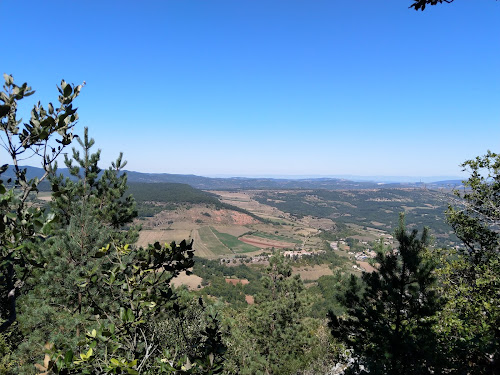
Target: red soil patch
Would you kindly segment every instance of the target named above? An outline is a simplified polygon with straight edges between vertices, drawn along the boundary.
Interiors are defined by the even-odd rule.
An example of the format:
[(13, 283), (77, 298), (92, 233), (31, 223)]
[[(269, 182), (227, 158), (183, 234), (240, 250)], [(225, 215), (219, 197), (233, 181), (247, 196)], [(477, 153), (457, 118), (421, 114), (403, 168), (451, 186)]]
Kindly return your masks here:
[(258, 221), (246, 214), (237, 212), (235, 211), (231, 211), (223, 209), (224, 210), (216, 210), (210, 211), (212, 217), (214, 222), (221, 223), (230, 223), (238, 225), (243, 225), (254, 224), (258, 223)]
[(227, 279), (226, 277), (225, 282), (234, 285), (240, 284), (244, 285), (249, 284), (249, 281), (246, 279)]
[(253, 224), (257, 223), (257, 220), (253, 218), (246, 214), (233, 211), (232, 210), (231, 215), (231, 216), (235, 224), (240, 225), (244, 225)]
[(255, 303), (254, 298), (252, 295), (245, 295), (245, 299), (247, 303), (247, 304), (252, 305)]

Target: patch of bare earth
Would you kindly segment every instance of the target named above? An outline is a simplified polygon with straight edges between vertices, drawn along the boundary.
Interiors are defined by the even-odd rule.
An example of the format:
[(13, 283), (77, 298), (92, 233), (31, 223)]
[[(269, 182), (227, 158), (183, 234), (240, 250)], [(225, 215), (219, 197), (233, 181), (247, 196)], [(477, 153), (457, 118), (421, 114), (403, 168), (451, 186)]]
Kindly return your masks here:
[(292, 269), (294, 274), (299, 274), (303, 280), (316, 280), (323, 276), (333, 275), (333, 271), (329, 267), (328, 265), (313, 265), (315, 266), (301, 267), (293, 267)]
[(193, 274), (189, 275), (186, 275), (186, 272), (182, 272), (170, 282), (177, 287), (184, 285), (190, 290), (196, 290), (201, 283), (203, 279), (202, 278), (198, 276)]
[(365, 270), (365, 271), (370, 273), (376, 271), (376, 269), (371, 265), (368, 262), (358, 261), (357, 262), (361, 268)]
[(152, 244), (156, 242), (160, 242), (162, 244), (166, 243), (169, 244), (173, 241), (177, 243), (185, 239), (187, 242), (191, 237), (191, 231), (186, 229), (176, 230), (170, 230), (155, 229), (151, 230), (141, 230), (139, 233), (139, 238), (136, 245), (145, 247), (149, 244)]
[(252, 305), (255, 303), (254, 297), (251, 295), (245, 295), (245, 299), (247, 303), (247, 304)]
[(154, 216), (143, 221), (141, 223), (145, 229), (171, 229), (178, 227), (178, 223), (185, 223), (184, 227), (188, 224), (192, 228), (198, 225), (212, 225), (216, 224), (227, 225), (245, 225), (258, 223), (257, 220), (246, 214), (226, 209), (216, 209), (212, 206), (200, 205), (194, 205), (190, 206), (181, 206), (174, 210), (166, 210), (159, 213)]
[(275, 219), (285, 219), (285, 220), (290, 218), (289, 214), (279, 210), (276, 208), (268, 205), (262, 204), (253, 199), (254, 195), (261, 191), (247, 191), (243, 193), (239, 192), (210, 191), (220, 196), (222, 202), (227, 203), (246, 210), (252, 213), (264, 218)]

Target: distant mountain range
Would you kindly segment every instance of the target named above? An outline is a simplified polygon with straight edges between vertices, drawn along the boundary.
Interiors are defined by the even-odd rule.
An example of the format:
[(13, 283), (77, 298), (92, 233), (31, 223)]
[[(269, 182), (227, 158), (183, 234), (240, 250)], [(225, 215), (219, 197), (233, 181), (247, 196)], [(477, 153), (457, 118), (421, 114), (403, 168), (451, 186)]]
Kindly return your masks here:
[[(326, 178), (347, 180), (357, 182), (395, 183), (432, 183), (441, 181), (456, 180), (460, 181), (464, 179), (464, 177), (456, 176), (387, 176), (375, 175), (371, 176), (349, 175), (342, 175), (245, 175), (244, 178), (260, 178), (283, 179), (292, 180), (315, 179), (322, 179)], [(232, 178), (235, 176), (224, 174), (218, 175), (210, 175), (206, 177), (221, 178)]]
[[(456, 188), (462, 185), (461, 180), (455, 179), (427, 182), (407, 182), (407, 177), (401, 177), (402, 181), (394, 182), (397, 177), (375, 177), (370, 181), (368, 177), (351, 176), (353, 179), (323, 177), (313, 178), (273, 178), (269, 177), (263, 178), (239, 177), (206, 177), (194, 175), (190, 175), (159, 173), (144, 173), (132, 171), (125, 171), (128, 176), (128, 181), (132, 183), (183, 183), (199, 189), (208, 190), (249, 189), (327, 189), (331, 190), (397, 188), (420, 188), (441, 189)], [(41, 168), (26, 166), (28, 178), (40, 177), (44, 174)], [(2, 176), (3, 181), (13, 177), (13, 173), (10, 167)], [(68, 168), (59, 168), (57, 172), (70, 177)]]

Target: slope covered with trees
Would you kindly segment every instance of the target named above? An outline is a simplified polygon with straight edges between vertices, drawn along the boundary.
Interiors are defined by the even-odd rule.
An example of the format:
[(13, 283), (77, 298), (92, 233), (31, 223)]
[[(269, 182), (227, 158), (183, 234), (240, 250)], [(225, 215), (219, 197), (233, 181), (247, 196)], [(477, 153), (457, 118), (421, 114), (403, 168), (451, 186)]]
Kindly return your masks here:
[(1, 110), (3, 140), (15, 166), (23, 152), (39, 154), (46, 174), (42, 178), (50, 178), (53, 192), (50, 210), (29, 203), (28, 196), (36, 192), (40, 179), (27, 180), (25, 170), (15, 168), (16, 177), (6, 189), (4, 182), (0, 180), (2, 226), (0, 276), (2, 363), (4, 373), (33, 373), (35, 369), (39, 372), (68, 374), (91, 373), (146, 373), (175, 372), (183, 367), (193, 373), (220, 372), (220, 363), (224, 349), (218, 329), (217, 316), (208, 314), (201, 300), (193, 321), (200, 328), (194, 333), (196, 345), (181, 352), (175, 352), (178, 342), (166, 342), (167, 335), (158, 334), (159, 327), (192, 306), (186, 299), (182, 300), (169, 286), (172, 278), (194, 266), (192, 245), (185, 242), (163, 246), (156, 243), (144, 248), (134, 247), (135, 230), (124, 227), (137, 215), (134, 199), (124, 196), (127, 177), (119, 172), (125, 164), (121, 157), (101, 174), (98, 165), (100, 151), (92, 154), (90, 150), (94, 142), (85, 130), (84, 139), (79, 141), (82, 151), (73, 149), (73, 157), (64, 159), (74, 179), (57, 176), (54, 160), (72, 140), (77, 115), (72, 103), (82, 89), (62, 82), (59, 90), (61, 107), (57, 110), (49, 103), (47, 112), (40, 104), (35, 105), (29, 125), (23, 124), (16, 118), (17, 102), (32, 93), (26, 83), (20, 87), (14, 84), (12, 77), (6, 75)]

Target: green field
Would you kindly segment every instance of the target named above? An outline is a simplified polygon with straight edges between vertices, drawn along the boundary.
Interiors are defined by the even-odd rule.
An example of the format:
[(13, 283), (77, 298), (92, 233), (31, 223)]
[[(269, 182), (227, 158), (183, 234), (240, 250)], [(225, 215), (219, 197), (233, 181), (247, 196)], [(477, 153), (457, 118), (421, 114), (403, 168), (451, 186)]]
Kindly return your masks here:
[(262, 238), (279, 241), (293, 243), (297, 244), (301, 243), (301, 241), (296, 239), (278, 235), (276, 235), (264, 232), (254, 232), (256, 233), (252, 233), (252, 236), (260, 237)]
[(260, 250), (260, 248), (245, 243), (241, 241), (236, 237), (229, 234), (218, 232), (215, 228), (211, 228), (213, 232), (220, 241), (225, 245), (236, 253), (241, 253), (254, 252)]
[(234, 254), (220, 241), (214, 233), (219, 233), (214, 230), (213, 233), (211, 228), (207, 226), (197, 229), (201, 240), (208, 250), (209, 249), (214, 255), (225, 255)]

